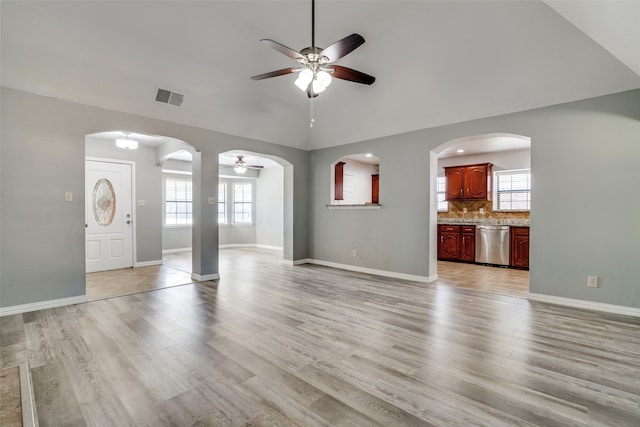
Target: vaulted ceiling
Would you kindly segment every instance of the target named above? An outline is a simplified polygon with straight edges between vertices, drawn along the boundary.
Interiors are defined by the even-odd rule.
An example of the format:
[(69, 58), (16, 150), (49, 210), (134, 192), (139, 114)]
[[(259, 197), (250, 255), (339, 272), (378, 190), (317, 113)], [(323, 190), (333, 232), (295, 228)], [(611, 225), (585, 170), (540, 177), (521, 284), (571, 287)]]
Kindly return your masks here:
[[(267, 37), (297, 50), (311, 45), (311, 0), (267, 1), (54, 1), (1, 1), (1, 82), (6, 87), (304, 149), (332, 146), (435, 126), (518, 111), (633, 89), (640, 87), (640, 2), (636, 1), (355, 1), (317, 0), (316, 5), (316, 44), (322, 48), (354, 32), (362, 35), (367, 42), (337, 63), (377, 77), (371, 87), (336, 79), (313, 103), (294, 84), (295, 76), (290, 75), (259, 81), (249, 80), (254, 75), (295, 65), (294, 61), (258, 42)], [(154, 102), (158, 87), (185, 94), (181, 107)]]

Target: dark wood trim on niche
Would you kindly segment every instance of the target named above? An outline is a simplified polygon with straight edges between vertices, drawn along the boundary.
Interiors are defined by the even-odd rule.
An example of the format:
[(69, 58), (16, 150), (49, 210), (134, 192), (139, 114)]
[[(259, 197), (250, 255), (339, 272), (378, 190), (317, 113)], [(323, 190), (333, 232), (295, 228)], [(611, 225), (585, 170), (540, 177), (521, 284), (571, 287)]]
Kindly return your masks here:
[(372, 204), (379, 204), (379, 174), (373, 174), (372, 177)]
[(344, 200), (343, 191), (344, 168), (345, 162), (338, 162), (335, 166), (335, 173), (334, 196), (334, 200)]

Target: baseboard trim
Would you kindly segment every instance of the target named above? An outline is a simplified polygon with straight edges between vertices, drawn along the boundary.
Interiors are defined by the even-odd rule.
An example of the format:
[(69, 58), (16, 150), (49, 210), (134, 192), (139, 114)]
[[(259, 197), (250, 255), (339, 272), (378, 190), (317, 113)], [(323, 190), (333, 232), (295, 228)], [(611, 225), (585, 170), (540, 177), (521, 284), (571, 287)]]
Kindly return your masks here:
[(534, 301), (578, 308), (625, 315), (637, 317), (640, 317), (640, 308), (631, 307), (581, 300), (535, 293), (529, 293), (528, 299)]
[(151, 260), (153, 261), (137, 262), (135, 263), (134, 267), (144, 267), (149, 266), (162, 265), (164, 261), (160, 260)]
[(192, 273), (191, 278), (196, 281), (207, 281), (218, 280), (220, 277), (218, 273), (203, 275)]
[(297, 265), (307, 263), (351, 271), (399, 279), (419, 282), (426, 283), (430, 283), (436, 280), (438, 277), (437, 275), (429, 276), (420, 276), (397, 272), (374, 269), (363, 267), (320, 260), (314, 259), (304, 259), (302, 260), (297, 260), (293, 261), (293, 265)]
[(192, 251), (192, 248), (190, 247), (186, 248), (182, 248), (170, 249), (163, 249), (162, 252), (164, 254), (178, 253), (183, 252)]
[(219, 248), (223, 249), (230, 248), (258, 248), (267, 249), (278, 250), (282, 251), (284, 247), (278, 246), (251, 243), (247, 244), (223, 244), (219, 245)]
[(32, 380), (28, 364), (28, 362), (24, 362), (19, 365), (19, 367), (21, 398), (22, 410), (22, 423), (23, 427), (37, 427), (39, 424), (36, 410), (35, 409), (35, 400)]
[(283, 251), (283, 247), (281, 246), (277, 246), (260, 244), (256, 244), (255, 247), (257, 248), (266, 249)]
[(87, 302), (86, 295), (43, 301), (6, 307), (0, 307), (0, 317), (24, 313), (46, 309), (78, 304)]

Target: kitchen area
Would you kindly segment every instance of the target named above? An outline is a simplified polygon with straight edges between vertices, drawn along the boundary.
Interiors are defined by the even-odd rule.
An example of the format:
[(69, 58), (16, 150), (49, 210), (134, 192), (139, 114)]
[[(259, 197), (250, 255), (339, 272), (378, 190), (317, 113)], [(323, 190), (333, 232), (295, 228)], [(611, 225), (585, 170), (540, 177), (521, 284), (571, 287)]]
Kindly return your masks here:
[[(474, 282), (474, 277), (496, 276), (486, 282), (496, 282), (489, 285), (500, 293), (500, 282), (507, 282), (504, 287), (517, 288), (522, 295), (528, 291), (531, 185), (530, 152), (530, 139), (504, 135), (492, 135), (481, 138), (470, 138), (443, 151), (438, 159), (438, 227), (437, 244), (439, 277), (459, 274), (466, 277), (465, 282)], [(503, 280), (500, 276), (510, 276)], [(473, 287), (472, 283), (464, 287)]]

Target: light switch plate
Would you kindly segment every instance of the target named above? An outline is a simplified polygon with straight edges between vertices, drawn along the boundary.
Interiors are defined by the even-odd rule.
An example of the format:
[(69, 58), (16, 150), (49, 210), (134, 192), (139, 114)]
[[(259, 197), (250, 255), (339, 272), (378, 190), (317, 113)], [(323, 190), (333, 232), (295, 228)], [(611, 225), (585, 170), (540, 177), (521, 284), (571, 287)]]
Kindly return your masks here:
[(137, 200), (137, 205), (140, 206), (144, 206), (145, 204), (145, 200), (141, 199), (139, 200)]
[(215, 197), (208, 197), (208, 204), (210, 205), (214, 205), (215, 203)]
[(68, 202), (72, 202), (73, 200), (73, 193), (71, 192), (65, 192), (65, 201)]

